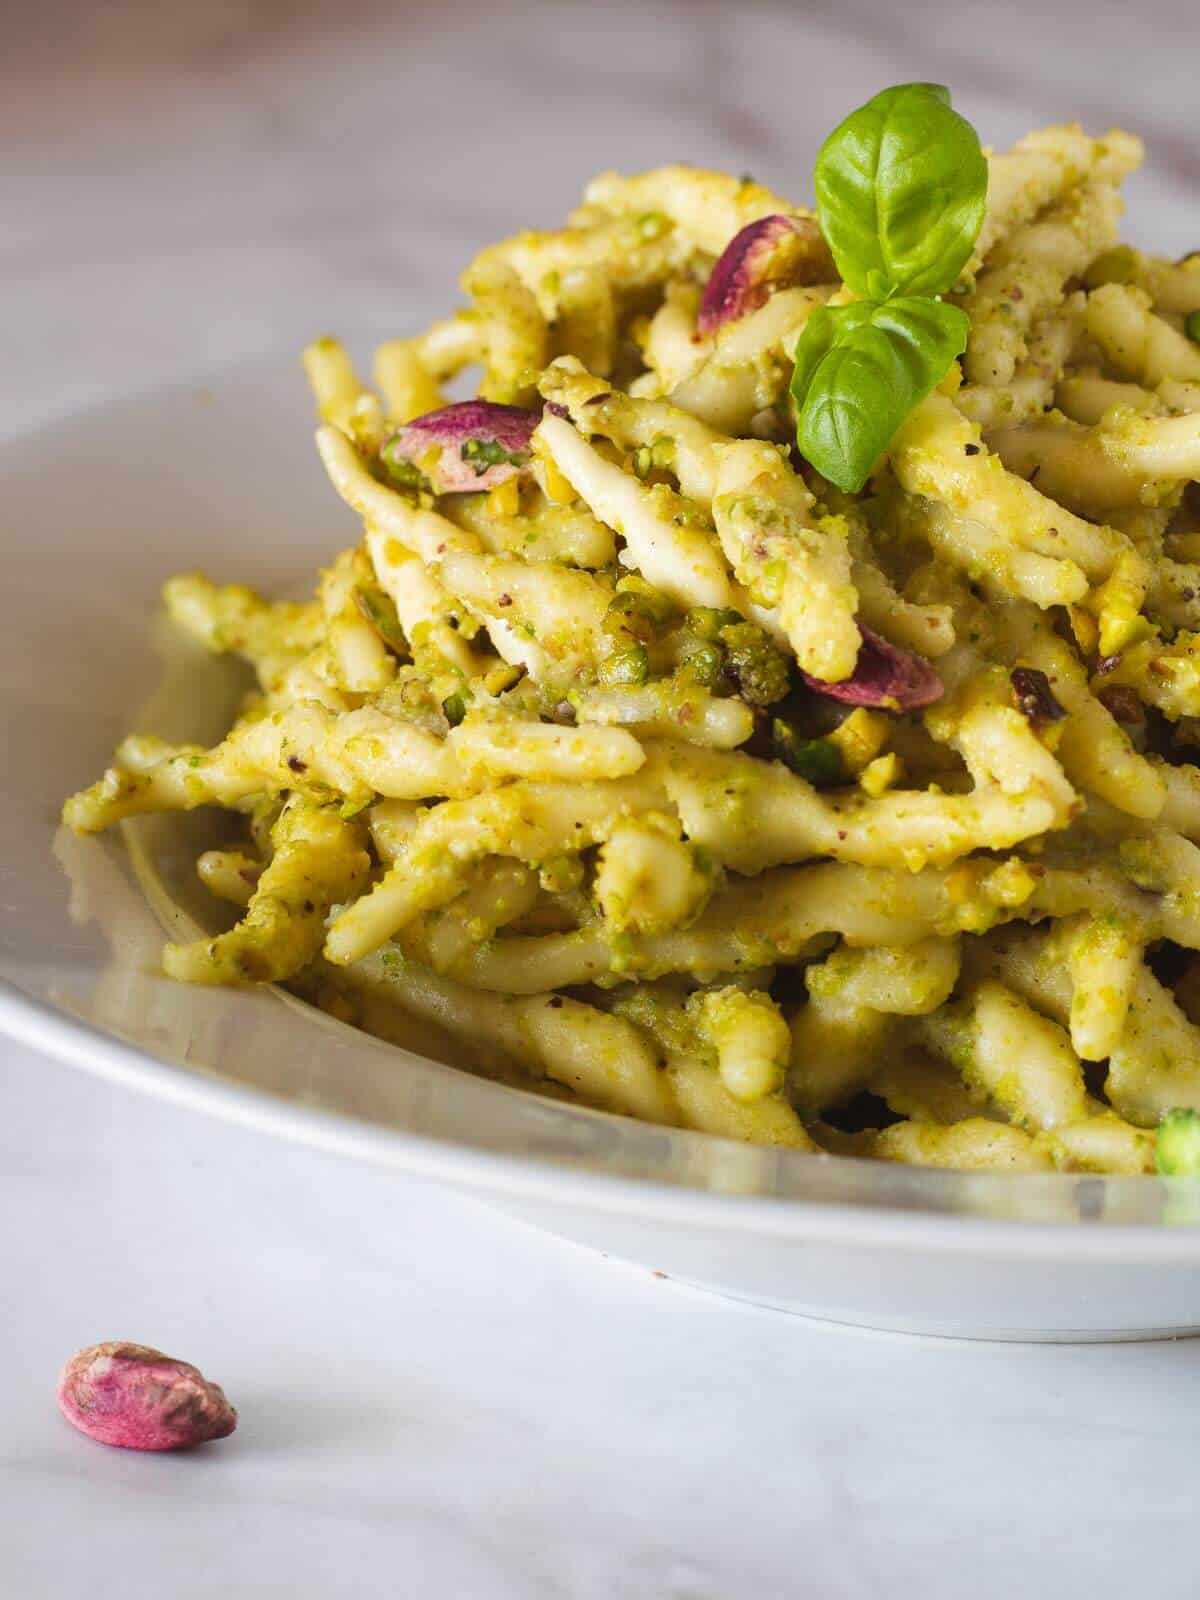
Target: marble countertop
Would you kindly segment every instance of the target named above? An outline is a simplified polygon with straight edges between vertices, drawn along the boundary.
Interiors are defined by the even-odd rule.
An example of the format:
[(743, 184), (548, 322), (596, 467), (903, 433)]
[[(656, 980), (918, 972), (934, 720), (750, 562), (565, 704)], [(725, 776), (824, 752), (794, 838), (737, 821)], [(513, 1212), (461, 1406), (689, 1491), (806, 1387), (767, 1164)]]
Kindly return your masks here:
[[(1184, 1549), (1200, 1403), (1200, 1342), (1116, 1348), (961, 1345), (834, 1329), (707, 1297), (518, 1227), (458, 1197), (185, 1115), (0, 1043), (0, 1576), (21, 1600), (192, 1600), (430, 1595), (476, 1600), (744, 1600), (757, 1595), (989, 1600), (1014, 1593), (1184, 1599), (1196, 1586)], [(1199, 20), (1193, 0), (1046, 6), (875, 0), (783, 4), (629, 0), (437, 6), (214, 0), (203, 6), (51, 1), (10, 9), (1, 69), (0, 432), (19, 430), (131, 387), (306, 341), (315, 331), (398, 332), (451, 299), (453, 275), (476, 247), (519, 224), (553, 222), (595, 170), (681, 159), (732, 167), (802, 195), (816, 140), (848, 107), (890, 80), (936, 77), (997, 145), (1038, 121), (1120, 122), (1146, 134), (1152, 158), (1130, 197), (1136, 235), (1171, 251), (1200, 244), (1200, 153), (1194, 115)], [(207, 1368), (243, 1411), (238, 1435), (192, 1458), (144, 1458), (103, 1450), (72, 1434), (52, 1408), (55, 1369), (74, 1347), (114, 1335), (157, 1343)]]
[(1199, 242), (1181, 199), (1200, 192), (1200, 148), (1195, 135), (1195, 82), (1200, 22), (1193, 0), (1148, 0), (1134, 10), (1113, 0), (1006, 0), (1003, 23), (995, 0), (790, 0), (719, 5), (712, 0), (461, 0), (453, 6), (309, 0), (210, 0), (202, 6), (40, 0), (7, 16), (0, 76), (0, 162), (6, 197), (0, 240), (0, 346), (17, 420), (32, 420), (249, 352), (299, 347), (320, 330), (402, 331), (453, 300), (455, 276), (477, 248), (522, 226), (554, 225), (595, 171), (681, 160), (752, 173), (784, 192), (806, 198), (817, 143), (846, 110), (887, 82), (919, 77), (947, 82), (984, 137), (999, 147), (1038, 123), (1078, 119), (1095, 130), (1120, 122), (1144, 133), (1153, 157), (1131, 189), (1132, 224), (1141, 238), (1178, 252)]
[[(1008, 1600), (1013, 1595), (1191, 1600), (1195, 1441), (1200, 1422), (1200, 1342), (1074, 1347), (953, 1343), (825, 1326), (705, 1295), (556, 1241), (454, 1196), (185, 1114), (42, 1061), (8, 1055), (0, 1079), (0, 1244), (5, 1286), (0, 1464), (0, 1573), (13, 1600), (392, 1600), (739, 1600), (792, 1595), (821, 1600)], [(241, 1410), (239, 1432), (195, 1456), (147, 1457), (108, 1450), (75, 1435), (53, 1410), (55, 1368), (74, 1347), (116, 1334), (156, 1343), (204, 1367)]]

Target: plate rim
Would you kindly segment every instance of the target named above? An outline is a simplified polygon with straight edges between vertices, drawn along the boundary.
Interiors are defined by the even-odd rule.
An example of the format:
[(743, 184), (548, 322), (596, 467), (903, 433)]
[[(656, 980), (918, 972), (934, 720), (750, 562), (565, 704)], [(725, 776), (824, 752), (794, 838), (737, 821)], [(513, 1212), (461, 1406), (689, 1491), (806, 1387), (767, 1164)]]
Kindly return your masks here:
[[(703, 1169), (673, 1179), (608, 1171), (594, 1161), (557, 1158), (545, 1151), (486, 1149), (462, 1137), (442, 1137), (397, 1124), (374, 1123), (346, 1111), (308, 1105), (228, 1077), (190, 1069), (37, 997), (10, 980), (0, 978), (0, 1031), (54, 1059), (181, 1105), (299, 1143), (491, 1194), (570, 1197), (590, 1210), (620, 1211), (711, 1228), (734, 1228), (781, 1236), (899, 1248), (1077, 1261), (1103, 1260), (1200, 1266), (1200, 1227), (1165, 1217), (1115, 1221), (1078, 1215), (1071, 1219), (1001, 1218), (932, 1203), (963, 1175), (932, 1168), (912, 1169), (912, 1190), (928, 1192), (929, 1207), (870, 1198), (878, 1164), (849, 1157), (827, 1158), (862, 1173), (864, 1199), (853, 1204), (809, 1195), (728, 1192), (706, 1181)], [(285, 365), (295, 371), (295, 353), (278, 348), (125, 389), (104, 402), (84, 403), (0, 438), (0, 466), (31, 446), (95, 419), (250, 378), (281, 380)], [(1038, 1184), (1042, 1193), (1067, 1197), (1085, 1181), (1103, 1195), (1184, 1195), (1190, 1215), (1200, 1220), (1200, 1180), (1053, 1172), (1039, 1175), (972, 1174), (982, 1187)], [(734, 1141), (688, 1129), (662, 1129), (672, 1139), (698, 1142), (696, 1149), (745, 1149)], [(566, 1116), (602, 1117), (615, 1127), (625, 1118), (555, 1102)], [(783, 1168), (815, 1159), (803, 1152), (771, 1151)], [(413, 1052), (423, 1065), (456, 1070)], [(463, 1072), (464, 1094), (478, 1080)]]
[[(187, 1070), (84, 1020), (72, 1016), (0, 978), (0, 1033), (69, 1066), (214, 1118), (336, 1155), (489, 1194), (525, 1200), (547, 1195), (570, 1199), (589, 1210), (631, 1214), (653, 1209), (658, 1219), (697, 1226), (875, 1248), (885, 1246), (913, 1251), (1036, 1260), (1200, 1266), (1200, 1229), (1190, 1224), (1013, 1221), (962, 1213), (913, 1211), (867, 1203), (853, 1205), (787, 1196), (727, 1193), (699, 1186), (610, 1173), (583, 1165), (568, 1165), (543, 1154), (497, 1152), (399, 1127), (381, 1126), (348, 1113), (305, 1105), (238, 1082)], [(1167, 1184), (1159, 1178), (1050, 1174), (1038, 1181), (1072, 1183), (1085, 1176), (1098, 1184)], [(1170, 1181), (1193, 1200), (1200, 1198), (1200, 1178)], [(989, 1174), (991, 1182), (1025, 1182), (1030, 1175)], [(838, 1158), (870, 1171), (870, 1162)], [(947, 1174), (927, 1169), (934, 1182)], [(417, 1058), (430, 1066), (445, 1066), (429, 1058)], [(667, 1130), (712, 1139), (689, 1130)]]

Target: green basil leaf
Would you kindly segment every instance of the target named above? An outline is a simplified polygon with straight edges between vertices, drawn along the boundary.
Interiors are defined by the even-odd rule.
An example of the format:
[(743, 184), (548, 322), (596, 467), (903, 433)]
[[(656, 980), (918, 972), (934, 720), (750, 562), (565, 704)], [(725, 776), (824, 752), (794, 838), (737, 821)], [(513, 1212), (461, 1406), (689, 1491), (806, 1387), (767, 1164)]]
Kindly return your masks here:
[(834, 324), (834, 335), (810, 374), (803, 396), (798, 396), (797, 444), (802, 454), (830, 481), (846, 492), (857, 492), (911, 410), (934, 388), (966, 346), (970, 322), (961, 309), (921, 297), (903, 297), (868, 308), (868, 316), (841, 320), (839, 310), (828, 312)]
[(951, 108), (949, 93), (939, 85), (907, 84), (885, 90), (847, 117), (826, 139), (817, 160), (814, 177), (820, 222), (843, 280), (859, 294), (878, 300), (898, 294), (940, 294), (951, 288), (971, 254), (986, 212), (988, 169), (974, 128)]
[(870, 301), (858, 301), (842, 307), (817, 306), (804, 325), (793, 352), (795, 366), (790, 388), (798, 411), (802, 407), (815, 373), (820, 364), (849, 329), (869, 320), (875, 308)]

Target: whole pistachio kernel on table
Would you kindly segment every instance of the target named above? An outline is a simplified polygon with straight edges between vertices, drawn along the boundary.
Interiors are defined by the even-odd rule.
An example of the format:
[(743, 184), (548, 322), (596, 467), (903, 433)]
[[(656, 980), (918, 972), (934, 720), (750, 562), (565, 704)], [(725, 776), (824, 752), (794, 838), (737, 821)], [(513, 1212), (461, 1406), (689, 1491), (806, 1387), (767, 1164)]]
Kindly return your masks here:
[(150, 1347), (123, 1341), (110, 1341), (83, 1349), (69, 1359), (60, 1374), (57, 1392), (59, 1408), (70, 1423), (93, 1440), (120, 1448), (150, 1451), (182, 1449), (230, 1435), (237, 1426), (237, 1413), (219, 1386), (204, 1378), (197, 1368)]

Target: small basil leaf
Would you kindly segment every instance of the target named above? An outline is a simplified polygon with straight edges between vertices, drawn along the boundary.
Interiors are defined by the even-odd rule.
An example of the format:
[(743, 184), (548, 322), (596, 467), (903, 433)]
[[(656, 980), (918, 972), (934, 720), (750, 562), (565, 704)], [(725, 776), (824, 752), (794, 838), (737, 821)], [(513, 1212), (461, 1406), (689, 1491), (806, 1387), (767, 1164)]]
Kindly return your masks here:
[(897, 294), (940, 294), (950, 289), (970, 256), (985, 216), (988, 169), (974, 128), (951, 108), (949, 93), (939, 85), (907, 84), (885, 90), (847, 117), (827, 138), (817, 158), (814, 178), (820, 221), (842, 277), (858, 294), (878, 299)]
[(869, 320), (875, 307), (869, 302), (859, 301), (840, 307), (818, 306), (805, 323), (793, 352), (795, 366), (790, 388), (798, 411), (802, 407), (813, 377), (820, 364), (847, 330)]
[(919, 297), (897, 298), (871, 309), (868, 318), (837, 326), (835, 339), (814, 369), (799, 409), (796, 438), (801, 453), (829, 480), (846, 492), (857, 492), (913, 407), (930, 393), (965, 347), (970, 323), (961, 309)]

